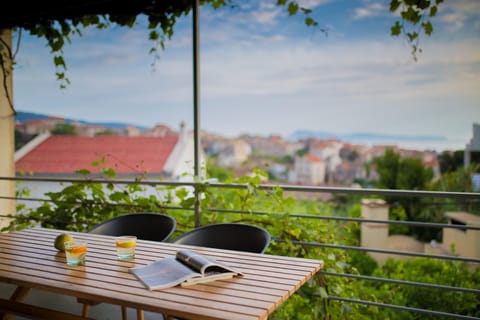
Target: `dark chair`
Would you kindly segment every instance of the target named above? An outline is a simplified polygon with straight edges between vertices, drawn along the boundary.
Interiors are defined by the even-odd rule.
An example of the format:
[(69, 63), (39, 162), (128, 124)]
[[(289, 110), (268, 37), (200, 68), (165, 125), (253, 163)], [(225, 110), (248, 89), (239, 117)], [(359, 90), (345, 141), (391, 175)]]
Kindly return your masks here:
[[(117, 216), (105, 221), (95, 226), (88, 231), (88, 233), (113, 236), (130, 235), (137, 236), (137, 239), (157, 241), (165, 241), (169, 239), (176, 227), (176, 220), (173, 218), (167, 215), (156, 213), (133, 213)], [(90, 306), (98, 303), (82, 299), (77, 299), (83, 306), (82, 317), (88, 317)], [(122, 319), (126, 319), (127, 316), (126, 307), (122, 306)], [(137, 310), (137, 317), (143, 318), (143, 310)]]
[(89, 230), (88, 233), (114, 236), (127, 235), (133, 235), (142, 240), (165, 241), (169, 239), (176, 227), (176, 223), (175, 219), (167, 215), (154, 213), (135, 213), (131, 214), (121, 215), (100, 223)]
[(221, 224), (214, 224), (202, 226), (192, 230), (178, 237), (171, 242), (178, 244), (193, 245), (232, 250), (259, 253), (263, 253), (267, 248), (270, 242), (271, 238), (270, 234), (264, 229), (260, 227), (248, 224), (232, 223), (223, 223)]
[[(268, 231), (260, 227), (248, 224), (232, 223), (221, 223), (202, 226), (185, 233), (176, 238), (170, 242), (177, 244), (202, 246), (207, 247), (248, 252), (259, 253), (264, 253), (270, 243), (271, 237)], [(182, 320), (184, 319), (163, 315), (167, 320)]]

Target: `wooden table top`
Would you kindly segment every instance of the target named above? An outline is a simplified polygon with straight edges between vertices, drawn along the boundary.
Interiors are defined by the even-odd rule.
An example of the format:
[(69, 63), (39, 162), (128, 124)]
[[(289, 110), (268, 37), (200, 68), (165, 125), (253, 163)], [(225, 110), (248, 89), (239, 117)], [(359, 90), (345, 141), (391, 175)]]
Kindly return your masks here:
[[(324, 266), (321, 260), (306, 259), (179, 245), (169, 243), (137, 240), (136, 254), (133, 260), (122, 261), (117, 259), (114, 237), (84, 233), (69, 232), (74, 238), (89, 243), (85, 266), (67, 266), (65, 260), (65, 253), (57, 251), (53, 245), (55, 237), (65, 231), (43, 228), (35, 228), (14, 232), (0, 234), (0, 281), (28, 288), (34, 288), (100, 302), (110, 303), (184, 318), (201, 319), (265, 319), (289, 297)], [(174, 255), (179, 248), (190, 248), (202, 254), (210, 256), (243, 272), (244, 276), (186, 287), (174, 287), (157, 291), (150, 291), (127, 270), (131, 267), (141, 266), (162, 258)]]

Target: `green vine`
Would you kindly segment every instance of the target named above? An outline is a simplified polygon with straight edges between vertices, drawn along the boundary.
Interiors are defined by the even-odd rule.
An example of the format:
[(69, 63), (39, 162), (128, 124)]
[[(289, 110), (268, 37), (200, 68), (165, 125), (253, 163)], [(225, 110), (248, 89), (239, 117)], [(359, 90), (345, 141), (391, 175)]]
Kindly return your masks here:
[(395, 23), (391, 28), (391, 36), (397, 36), (404, 35), (412, 50), (411, 53), (415, 61), (418, 60), (418, 53), (422, 53), (422, 49), (419, 46), (420, 35), (423, 33), (428, 36), (432, 34), (434, 29), (430, 19), (436, 16), (438, 10), (438, 6), (445, 0), (390, 0), (390, 11), (393, 13), (399, 13), (402, 19), (395, 22)]

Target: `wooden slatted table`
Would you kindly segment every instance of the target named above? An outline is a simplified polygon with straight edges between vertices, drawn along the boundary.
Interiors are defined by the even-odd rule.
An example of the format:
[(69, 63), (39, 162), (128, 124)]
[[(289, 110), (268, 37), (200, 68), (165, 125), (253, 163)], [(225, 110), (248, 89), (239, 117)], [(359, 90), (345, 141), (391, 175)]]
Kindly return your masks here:
[[(88, 241), (88, 251), (85, 266), (74, 267), (66, 265), (64, 253), (56, 250), (53, 246), (55, 237), (65, 231), (42, 228), (35, 228), (21, 231), (0, 234), (0, 281), (17, 285), (17, 290), (9, 300), (3, 299), (0, 303), (0, 309), (27, 314), (32, 313), (45, 318), (54, 317), (45, 310), (23, 303), (22, 299), (28, 292), (32, 288), (58, 293), (92, 301), (108, 303), (189, 319), (265, 319), (290, 296), (323, 267), (322, 260), (304, 259), (180, 245), (168, 243), (138, 240), (135, 259), (128, 261), (117, 260), (114, 242), (114, 237), (71, 232), (75, 239)], [(175, 287), (159, 291), (150, 291), (127, 270), (131, 267), (144, 265), (175, 253), (177, 249), (186, 247), (191, 248), (203, 254), (214, 258), (242, 271), (245, 276), (186, 287)], [(60, 315), (60, 319), (78, 319), (79, 315)]]

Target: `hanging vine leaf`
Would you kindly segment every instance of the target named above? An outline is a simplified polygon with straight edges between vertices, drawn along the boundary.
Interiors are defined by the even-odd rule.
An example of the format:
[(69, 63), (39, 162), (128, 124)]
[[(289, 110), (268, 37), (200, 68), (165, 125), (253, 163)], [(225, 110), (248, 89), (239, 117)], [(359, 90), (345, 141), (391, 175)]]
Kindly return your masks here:
[(396, 21), (394, 25), (391, 28), (391, 36), (397, 36), (404, 35), (406, 38), (412, 49), (412, 56), (415, 61), (418, 59), (417, 54), (423, 51), (422, 50), (419, 45), (420, 34), (423, 32), (425, 35), (430, 36), (434, 30), (432, 23), (428, 19), (436, 16), (438, 9), (438, 5), (444, 1), (442, 0), (390, 0), (390, 12), (400, 14), (402, 21)]

